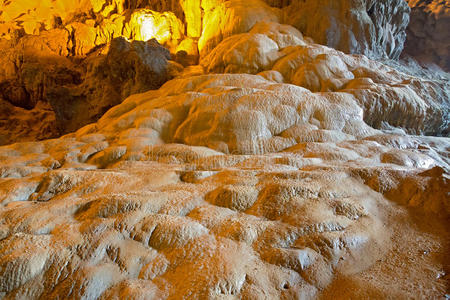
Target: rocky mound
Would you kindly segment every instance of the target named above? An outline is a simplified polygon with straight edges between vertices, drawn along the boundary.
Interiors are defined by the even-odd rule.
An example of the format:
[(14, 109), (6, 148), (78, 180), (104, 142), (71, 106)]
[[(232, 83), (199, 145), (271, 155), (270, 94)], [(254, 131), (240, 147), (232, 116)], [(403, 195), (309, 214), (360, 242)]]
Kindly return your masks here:
[(416, 134), (449, 135), (450, 86), (446, 80), (418, 80), (414, 77), (404, 74), (377, 62), (369, 60), (362, 56), (349, 56), (335, 50), (309, 42), (294, 27), (269, 23), (257, 23), (249, 33), (235, 35), (223, 41), (200, 62), (208, 72), (222, 72), (259, 74), (264, 77), (303, 87), (313, 92), (338, 93), (342, 97), (351, 96), (363, 108), (364, 120), (370, 125), (376, 128), (400, 127), (408, 132)]

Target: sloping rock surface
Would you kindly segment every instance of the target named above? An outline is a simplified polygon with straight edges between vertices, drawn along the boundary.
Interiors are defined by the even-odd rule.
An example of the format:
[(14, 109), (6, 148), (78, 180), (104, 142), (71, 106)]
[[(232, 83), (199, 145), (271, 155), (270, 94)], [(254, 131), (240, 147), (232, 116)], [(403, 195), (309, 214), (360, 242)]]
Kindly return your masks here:
[[(297, 86), (269, 81), (256, 75), (207, 75), (170, 81), (159, 90), (132, 96), (111, 110), (97, 122), (59, 139), (0, 147), (2, 193), (0, 259), (2, 267), (0, 292), (9, 297), (54, 298), (59, 296), (79, 298), (144, 297), (176, 299), (180, 297), (211, 298), (224, 296), (269, 298), (316, 298), (343, 274), (351, 276), (371, 266), (391, 249), (390, 235), (396, 223), (388, 217), (405, 213), (387, 200), (434, 215), (434, 221), (449, 217), (450, 209), (447, 196), (449, 161), (446, 157), (450, 147), (449, 139), (384, 134), (363, 123), (361, 109), (350, 94), (314, 93)], [(422, 296), (432, 297), (445, 290), (445, 280), (429, 282), (415, 273), (413, 280), (423, 285)], [(442, 260), (424, 263), (431, 272), (438, 272)], [(393, 295), (381, 286), (368, 295)], [(445, 245), (433, 247), (436, 254), (445, 253)], [(423, 236), (422, 232), (412, 229), (407, 235)], [(398, 292), (401, 297), (413, 296), (411, 291)], [(429, 243), (440, 243), (438, 238), (428, 238)]]
[(238, 34), (226, 39), (200, 61), (208, 72), (244, 73), (259, 74), (267, 78), (303, 87), (313, 92), (319, 92), (346, 97), (349, 93), (363, 109), (364, 120), (370, 125), (376, 128), (400, 127), (408, 132), (416, 134), (441, 135), (449, 135), (450, 97), (450, 86), (448, 80), (420, 80), (362, 56), (350, 56), (329, 48), (309, 42), (293, 27), (271, 23), (257, 23), (249, 33)]

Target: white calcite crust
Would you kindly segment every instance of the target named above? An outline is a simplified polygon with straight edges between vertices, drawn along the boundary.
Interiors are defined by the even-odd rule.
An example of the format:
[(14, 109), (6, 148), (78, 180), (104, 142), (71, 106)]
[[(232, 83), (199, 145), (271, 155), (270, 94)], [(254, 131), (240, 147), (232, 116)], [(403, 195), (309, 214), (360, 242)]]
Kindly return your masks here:
[[(208, 75), (172, 80), (158, 90), (132, 96), (112, 109), (97, 122), (59, 139), (0, 147), (1, 175), (0, 188), (0, 294), (10, 297), (50, 298), (65, 297), (92, 299), (101, 298), (214, 298), (226, 296), (241, 298), (316, 298), (331, 286), (339, 274), (356, 274), (381, 259), (390, 248), (391, 229), (385, 226), (389, 214), (400, 214), (398, 204), (417, 208), (438, 218), (449, 215), (447, 171), (449, 139), (387, 134), (364, 124), (362, 110), (351, 94), (313, 93), (299, 86), (269, 81), (257, 75), (228, 74), (224, 75)], [(431, 287), (425, 295), (436, 295)]]
[(376, 128), (400, 127), (412, 134), (447, 135), (449, 131), (450, 86), (447, 80), (425, 80), (403, 73), (385, 65), (362, 56), (347, 55), (339, 51), (313, 43), (303, 37), (301, 33), (291, 26), (263, 22), (255, 25), (250, 32), (236, 35), (226, 39), (207, 55), (200, 60), (207, 72), (245, 73), (258, 74), (270, 80), (294, 84), (325, 97), (354, 99), (363, 110), (365, 122)]

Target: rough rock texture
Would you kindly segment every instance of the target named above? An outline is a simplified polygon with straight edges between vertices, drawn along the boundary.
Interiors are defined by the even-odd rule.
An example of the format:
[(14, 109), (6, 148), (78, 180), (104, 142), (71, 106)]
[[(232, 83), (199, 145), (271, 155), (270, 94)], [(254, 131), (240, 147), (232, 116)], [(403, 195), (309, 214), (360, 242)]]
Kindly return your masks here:
[[(80, 63), (61, 56), (54, 52), (50, 46), (35, 36), (28, 36), (19, 40), (18, 44), (6, 51), (4, 56), (0, 60), (4, 67), (0, 76), (0, 96), (4, 101), (14, 105), (2, 115), (6, 123), (2, 124), (4, 135), (1, 143), (31, 139), (55, 137), (63, 133), (72, 132), (87, 124), (98, 120), (106, 110), (119, 103), (128, 96), (132, 94), (158, 88), (171, 77), (170, 53), (155, 40), (144, 42), (138, 41), (128, 42), (121, 38), (113, 40), (106, 55), (101, 54), (107, 50), (101, 49), (89, 56)], [(44, 123), (37, 132), (33, 132), (33, 126), (21, 130), (12, 126), (14, 119), (22, 120), (23, 109), (36, 111), (25, 112), (30, 123)], [(44, 115), (48, 115), (52, 121), (44, 120)], [(40, 107), (45, 108), (46, 112), (41, 112)], [(10, 104), (2, 104), (6, 109)]]
[(205, 12), (203, 19), (203, 30), (198, 46), (201, 56), (203, 56), (211, 51), (220, 42), (224, 39), (234, 34), (243, 33), (248, 31), (257, 23), (262, 21), (275, 22), (280, 22), (282, 18), (281, 10), (269, 7), (263, 0), (252, 0), (248, 1), (236, 0), (231, 1), (205, 1), (202, 5)]
[(61, 134), (57, 129), (56, 117), (54, 112), (51, 107), (47, 104), (40, 102), (31, 110), (24, 109), (13, 105), (7, 101), (0, 99), (0, 145), (5, 145), (20, 141), (35, 140), (40, 140), (57, 137)]
[[(129, 79), (118, 83), (110, 79), (109, 67), (100, 67), (94, 58), (96, 52), (117, 37), (144, 40), (155, 38), (171, 50), (174, 59), (185, 66), (197, 63), (199, 55), (208, 72), (237, 72), (252, 73), (265, 72), (264, 76), (276, 77), (281, 81), (295, 84), (314, 91), (345, 91), (354, 94), (361, 106), (365, 107), (365, 120), (375, 128), (401, 127), (414, 134), (448, 134), (448, 83), (415, 81), (412, 77), (399, 74), (391, 75), (392, 70), (358, 57), (352, 59), (334, 51), (313, 44), (292, 28), (278, 27), (272, 23), (289, 22), (319, 42), (352, 53), (362, 53), (372, 57), (397, 57), (402, 49), (408, 9), (403, 1), (344, 1), (332, 3), (312, 1), (265, 1), (259, 0), (203, 1), (195, 0), (173, 1), (75, 1), (57, 5), (44, 2), (24, 14), (20, 8), (24, 3), (19, 0), (2, 3), (3, 35), (10, 40), (1, 40), (2, 62), (5, 66), (1, 79), (1, 97), (18, 108), (33, 109), (40, 100), (51, 104), (55, 113), (52, 132), (68, 132), (96, 119), (109, 107), (118, 103), (131, 93), (143, 91), (140, 75), (128, 74)], [(41, 136), (49, 137), (53, 135), (22, 131), (21, 135), (26, 140)], [(149, 88), (158, 87), (168, 76), (162, 75), (156, 84), (149, 84)], [(77, 117), (87, 102), (91, 109)], [(86, 61), (80, 66), (74, 62), (74, 57)], [(297, 65), (297, 72), (292, 72), (291, 63)], [(130, 64), (136, 66), (135, 59), (130, 57)], [(422, 120), (417, 123), (411, 112)], [(122, 87), (125, 91), (115, 91), (116, 86)], [(137, 79), (136, 87), (128, 87)], [(169, 68), (180, 68), (170, 63)]]
[(448, 135), (450, 122), (450, 86), (447, 80), (419, 80), (415, 77), (399, 72), (380, 63), (369, 60), (363, 56), (350, 56), (329, 48), (309, 42), (292, 26), (269, 23), (257, 23), (249, 33), (238, 34), (226, 39), (200, 61), (208, 72), (223, 72), (260, 74), (264, 77), (269, 78), (303, 87), (313, 92), (336, 93), (343, 95), (351, 94), (363, 109), (365, 122), (376, 128), (400, 127), (410, 133), (421, 134)]
[[(67, 56), (85, 56), (97, 47), (109, 43), (113, 38), (122, 37), (146, 41), (155, 37), (159, 42), (174, 50), (185, 37), (185, 28), (183, 22), (176, 17), (174, 13), (167, 11), (161, 13), (143, 8), (144, 4), (131, 4), (126, 1), (79, 1), (75, 0), (71, 3), (65, 0), (63, 5), (55, 5), (51, 0), (35, 2), (35, 6), (30, 6), (30, 1), (16, 0), (14, 1), (4, 1), (0, 9), (2, 20), (0, 28), (0, 37), (10, 40), (25, 35), (42, 35), (52, 37), (51, 43), (56, 47), (62, 49), (60, 54)], [(29, 7), (29, 11), (23, 12), (23, 7)], [(58, 38), (54, 39), (56, 30)]]
[(98, 119), (111, 107), (118, 104), (129, 95), (158, 88), (170, 78), (169, 64), (170, 54), (168, 50), (164, 48), (154, 39), (147, 42), (137, 41), (128, 42), (123, 38), (117, 38), (112, 41), (106, 56), (99, 56), (95, 54), (87, 58), (83, 66), (86, 70), (83, 82), (78, 86), (62, 84), (54, 87), (48, 92), (47, 99), (54, 109), (60, 130), (65, 133), (74, 131), (81, 127)]
[(409, 21), (409, 14), (410, 10), (405, 0), (350, 0), (293, 0), (291, 4), (285, 8), (286, 15), (285, 22), (294, 26), (306, 35), (310, 36), (318, 43), (329, 46), (347, 53), (357, 53), (366, 55), (373, 58), (385, 57), (396, 58), (400, 56), (406, 37), (405, 31)]
[[(326, 2), (254, 0), (110, 1), (100, 0), (46, 1), (34, 2), (23, 12), (23, 0), (2, 2), (0, 31), (9, 39), (0, 41), (1, 56), (0, 123), (3, 142), (9, 143), (27, 135), (35, 140), (51, 133), (55, 123), (69, 132), (116, 103), (95, 122), (57, 139), (12, 144), (0, 147), (0, 298), (11, 299), (439, 299), (445, 296), (450, 285), (449, 250), (450, 186), (449, 89), (448, 75), (422, 77), (420, 72), (413, 75), (397, 70), (400, 64), (390, 67), (361, 55), (351, 55), (315, 43), (293, 26), (280, 24), (295, 5), (307, 7)], [(393, 1), (328, 1), (327, 20), (339, 20), (339, 33), (354, 35), (372, 57), (397, 56), (406, 3)], [(338, 6), (346, 4), (348, 17), (334, 18)], [(183, 66), (168, 60), (170, 51)], [(176, 76), (156, 90), (142, 91), (157, 87), (172, 76)], [(169, 47), (166, 51), (152, 37)], [(369, 23), (369, 13), (378, 18)], [(327, 23), (315, 23), (320, 29)]]
[[(356, 286), (358, 274), (388, 256), (395, 260), (406, 261), (395, 251), (406, 244), (391, 241), (390, 237), (399, 235), (423, 240), (414, 251), (433, 251), (433, 262), (426, 257), (405, 262), (395, 271), (400, 288), (394, 292), (375, 279), (390, 275), (373, 271), (370, 290), (365, 289), (365, 294), (404, 297), (416, 296), (416, 292), (406, 287), (411, 281), (422, 286), (421, 296), (430, 298), (445, 293), (445, 279), (425, 279), (441, 272), (446, 247), (440, 236), (429, 236), (414, 227), (399, 232), (397, 216), (411, 222), (404, 207), (415, 207), (438, 222), (449, 215), (450, 209), (447, 196), (449, 161), (443, 153), (450, 151), (449, 139), (392, 135), (384, 134), (364, 124), (361, 111), (351, 95), (312, 93), (300, 87), (270, 81), (254, 75), (207, 75), (170, 81), (159, 90), (132, 96), (111, 110), (98, 122), (57, 140), (12, 145), (0, 148), (1, 169), (0, 294), (14, 298), (128, 298), (143, 297), (176, 299), (180, 297), (211, 298), (227, 296), (242, 298), (315, 298), (336, 288), (334, 284), (344, 275)], [(428, 269), (423, 276), (423, 269), (403, 279), (402, 274), (418, 261)], [(391, 267), (400, 262), (389, 261), (381, 264)]]
[(450, 4), (448, 1), (436, 0), (431, 1), (423, 0), (409, 0), (408, 3), (411, 8), (411, 20), (407, 30), (407, 41), (405, 47), (405, 52), (424, 63), (432, 63), (436, 64), (448, 72), (450, 69), (450, 31), (447, 29), (450, 28)]
[[(175, 52), (182, 50), (177, 47), (185, 40), (199, 41), (198, 50), (203, 54), (208, 53), (221, 40), (233, 34), (247, 32), (258, 21), (271, 21), (282, 22), (293, 25), (320, 44), (326, 45), (348, 53), (358, 53), (377, 58), (383, 57), (398, 58), (402, 50), (406, 35), (405, 31), (409, 17), (409, 8), (404, 0), (385, 0), (381, 1), (367, 0), (360, 1), (302, 0), (285, 1), (259, 0), (189, 0), (155, 1), (150, 0), (136, 1), (74, 0), (55, 5), (49, 0), (41, 2), (33, 7), (25, 0), (5, 1), (1, 8), (3, 23), (0, 27), (0, 35), (9, 39), (20, 29), (28, 34), (37, 34), (56, 28), (66, 31), (71, 37), (62, 43), (69, 44), (73, 55), (84, 55), (96, 46), (109, 42), (113, 38), (121, 36), (142, 39), (155, 38)], [(26, 13), (22, 11), (25, 6), (30, 8)], [(150, 26), (157, 30), (145, 30)]]
[[(323, 94), (314, 94), (304, 88), (268, 82), (259, 76), (239, 75), (206, 75), (170, 81), (158, 91), (149, 93), (146, 102), (141, 104), (134, 102), (134, 98), (129, 98), (120, 105), (107, 112), (91, 130), (98, 130), (108, 136), (113, 137), (118, 129), (127, 129), (132, 135), (134, 131), (130, 128), (144, 126), (148, 128), (147, 144), (159, 141), (167, 143), (177, 142), (190, 145), (205, 146), (226, 153), (249, 154), (260, 154), (282, 150), (295, 144), (303, 138), (312, 140), (324, 138), (333, 141), (352, 136), (361, 137), (373, 134), (375, 131), (363, 123), (361, 109), (351, 95)], [(236, 80), (246, 83), (237, 85)], [(118, 118), (119, 114), (124, 116)]]

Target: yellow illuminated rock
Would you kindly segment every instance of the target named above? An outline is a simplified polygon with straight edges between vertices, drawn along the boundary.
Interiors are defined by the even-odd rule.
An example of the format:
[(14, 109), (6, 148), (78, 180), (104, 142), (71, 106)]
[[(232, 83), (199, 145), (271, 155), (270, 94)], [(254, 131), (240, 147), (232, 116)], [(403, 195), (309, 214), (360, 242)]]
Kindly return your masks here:
[(181, 4), (185, 14), (187, 30), (187, 35), (190, 37), (199, 38), (202, 32), (202, 17), (201, 0), (180, 0)]
[(217, 1), (203, 1), (202, 4), (204, 11), (203, 25), (202, 34), (198, 45), (201, 56), (208, 53), (221, 41), (225, 38), (234, 34), (248, 32), (257, 22), (264, 21), (269, 21), (277, 22), (281, 20), (281, 11), (270, 7), (261, 0), (250, 0), (246, 1), (238, 0), (231, 0), (216, 5), (211, 3)]
[[(23, 27), (28, 34), (38, 34), (40, 29), (51, 29), (53, 22), (55, 16), (59, 17), (64, 20), (69, 19), (77, 13), (88, 11), (90, 7), (90, 0), (66, 0), (62, 1), (46, 0), (39, 1), (17, 0), (12, 1), (3, 1), (2, 5), (0, 9), (2, 12), (1, 17), (4, 22), (8, 24), (9, 28), (7, 30)], [(8, 34), (8, 32), (2, 31), (0, 34)]]
[[(49, 0), (39, 1), (31, 6), (29, 1), (19, 1), (4, 2), (1, 8), (2, 24), (0, 24), (0, 37), (11, 39), (15, 30), (23, 29), (25, 33), (37, 35), (44, 30), (49, 30), (55, 27), (65, 27), (74, 38), (65, 42), (70, 48), (74, 48), (73, 55), (84, 55), (95, 47), (109, 42), (114, 38), (122, 36), (131, 39), (146, 41), (153, 38), (157, 39), (160, 43), (165, 44), (174, 51), (185, 35), (186, 29), (184, 24), (171, 12), (165, 12), (161, 13), (146, 9), (139, 9), (125, 13), (124, 0), (115, 0), (108, 4), (104, 1), (87, 0), (79, 1), (53, 1)], [(187, 13), (188, 26), (188, 34), (194, 37), (199, 37), (201, 30), (201, 18), (200, 3), (189, 1), (182, 2), (191, 13)], [(85, 14), (91, 10), (99, 16)], [(23, 13), (23, 7), (31, 7), (27, 12)]]

